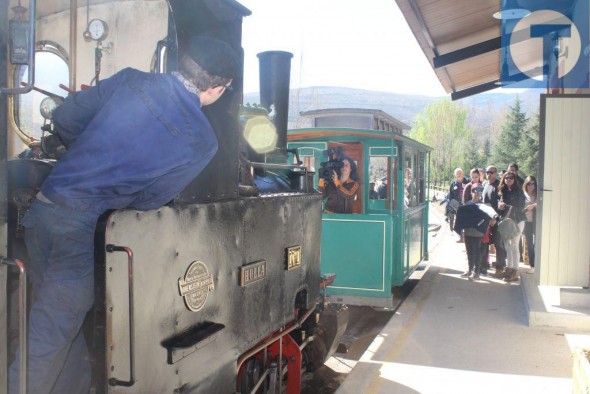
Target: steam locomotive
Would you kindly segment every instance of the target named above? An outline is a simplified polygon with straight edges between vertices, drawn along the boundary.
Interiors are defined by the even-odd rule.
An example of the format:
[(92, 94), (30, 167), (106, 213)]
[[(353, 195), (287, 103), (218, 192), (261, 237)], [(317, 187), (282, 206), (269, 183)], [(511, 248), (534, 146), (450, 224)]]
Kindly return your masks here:
[[(321, 195), (312, 188), (312, 176), (297, 159), (297, 151), (286, 151), (290, 60), (289, 52), (267, 52), (260, 54), (261, 107), (254, 111), (242, 108), (242, 78), (233, 81), (234, 89), (205, 111), (217, 135), (220, 149), (207, 168), (168, 205), (153, 211), (118, 210), (106, 212), (97, 223), (95, 242), (95, 305), (87, 317), (84, 328), (93, 364), (92, 392), (101, 393), (261, 393), (300, 392), (302, 372), (319, 367), (334, 350), (347, 324), (346, 306), (324, 303), (322, 290), (333, 278), (320, 275)], [(6, 382), (6, 370), (18, 348), (26, 356), (26, 264), (28, 259), (20, 221), (61, 152), (45, 142), (51, 128), (51, 108), (59, 104), (59, 94), (35, 85), (33, 76), (48, 66), (37, 56), (41, 51), (65, 52), (71, 92), (77, 77), (98, 81), (104, 70), (115, 72), (128, 65), (156, 72), (174, 72), (189, 36), (206, 35), (221, 39), (241, 52), (241, 23), (250, 12), (234, 0), (140, 0), (118, 1), (91, 0), (80, 4), (64, 0), (37, 4), (32, 0), (26, 10), (12, 17), (9, 31), (0, 30), (0, 45), (16, 56), (0, 59), (0, 116), (4, 165), (1, 169), (3, 212), (1, 263), (20, 266), (21, 271), (0, 267), (0, 290), (8, 292), (7, 305), (2, 305), (0, 334), (7, 339), (0, 362), (0, 382)], [(26, 129), (27, 98), (31, 91), (51, 99), (42, 103), (44, 135), (36, 137)], [(2, 26), (19, 2), (0, 0)], [(102, 33), (83, 21), (101, 21)], [(82, 42), (71, 42), (80, 36), (96, 48), (92, 51)], [(71, 33), (69, 52), (65, 50), (67, 31)], [(130, 141), (130, 149), (140, 149), (140, 142)], [(156, 30), (166, 35), (161, 39), (153, 39)], [(264, 114), (273, 108), (272, 121)], [(21, 390), (26, 391), (26, 382), (21, 382)], [(138, 40), (139, 34), (152, 39)]]

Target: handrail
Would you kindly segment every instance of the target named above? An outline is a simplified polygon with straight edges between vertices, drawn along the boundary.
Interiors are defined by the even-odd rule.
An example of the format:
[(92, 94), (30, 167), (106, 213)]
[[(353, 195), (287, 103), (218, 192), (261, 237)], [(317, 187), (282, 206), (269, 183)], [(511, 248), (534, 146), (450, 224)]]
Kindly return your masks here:
[(286, 164), (272, 163), (250, 162), (250, 164), (253, 168), (268, 169), (299, 169), (303, 170), (303, 173), (307, 173), (307, 167), (302, 167), (301, 165), (295, 164)]
[(19, 362), (20, 375), (19, 392), (22, 394), (27, 394), (27, 376), (28, 346), (28, 342), (27, 301), (27, 284), (26, 269), (24, 263), (18, 259), (0, 258), (0, 265), (8, 265), (17, 266), (20, 272), (19, 277), (19, 340), (20, 364)]
[(168, 41), (164, 40), (160, 40), (157, 44), (156, 49), (156, 55), (155, 66), (154, 68), (156, 73), (162, 73), (161, 63), (162, 61), (162, 52), (163, 48), (167, 48), (169, 49), (171, 45)]
[(237, 370), (239, 371), (243, 363), (249, 358), (261, 350), (285, 336), (295, 329), (300, 328), (307, 319), (315, 310), (317, 305), (315, 305), (310, 309), (294, 323), (276, 336), (272, 336), (240, 356), (237, 363)]
[(129, 304), (129, 354), (130, 376), (128, 381), (121, 380), (114, 378), (109, 379), (109, 385), (114, 386), (120, 386), (129, 387), (133, 386), (135, 382), (134, 375), (134, 351), (135, 347), (134, 340), (134, 296), (133, 273), (133, 252), (131, 248), (123, 246), (116, 246), (111, 244), (107, 244), (105, 250), (110, 253), (117, 252), (123, 252), (127, 254), (128, 258), (128, 284), (129, 292), (128, 290), (129, 298), (128, 296)]
[(31, 91), (34, 87), (35, 67), (35, 48), (36, 40), (35, 42), (36, 33), (35, 35), (36, 19), (36, 0), (29, 0), (29, 36), (28, 45), (29, 49), (28, 58), (28, 64), (29, 68), (28, 73), (28, 79), (27, 86), (20, 88), (0, 88), (0, 94), (25, 94)]

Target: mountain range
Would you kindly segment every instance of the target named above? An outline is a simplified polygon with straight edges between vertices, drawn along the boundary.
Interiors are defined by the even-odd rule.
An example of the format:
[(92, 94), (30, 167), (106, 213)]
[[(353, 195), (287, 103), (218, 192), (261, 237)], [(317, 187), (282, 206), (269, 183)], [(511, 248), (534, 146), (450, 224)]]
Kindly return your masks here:
[[(381, 110), (411, 126), (417, 115), (423, 111), (425, 107), (442, 99), (450, 99), (450, 97), (434, 97), (422, 95), (413, 95), (339, 87), (328, 87), (318, 86), (290, 90), (289, 111), (289, 129), (311, 127), (311, 120), (300, 115), (301, 112), (313, 110), (333, 108), (356, 108)], [(508, 107), (514, 104), (516, 96), (520, 99), (523, 110), (530, 116), (538, 110), (540, 101), (540, 90), (527, 90), (517, 94), (503, 93), (483, 93), (457, 101), (458, 104), (466, 106), (473, 125), (477, 128), (489, 129), (496, 118), (506, 111)], [(259, 103), (259, 92), (244, 94), (244, 104), (252, 104)]]

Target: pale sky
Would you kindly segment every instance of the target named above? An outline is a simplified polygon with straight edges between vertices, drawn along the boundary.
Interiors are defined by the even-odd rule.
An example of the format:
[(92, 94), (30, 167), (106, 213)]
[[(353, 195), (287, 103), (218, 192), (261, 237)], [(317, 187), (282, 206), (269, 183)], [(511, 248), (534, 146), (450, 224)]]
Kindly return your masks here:
[(246, 93), (259, 91), (257, 54), (264, 51), (279, 50), (293, 53), (291, 69), (291, 87), (334, 86), (408, 94), (420, 94), (432, 96), (442, 96), (446, 95), (394, 0), (239, 0), (239, 2), (252, 11), (252, 15), (244, 18), (242, 43), (245, 53), (245, 74), (244, 89)]

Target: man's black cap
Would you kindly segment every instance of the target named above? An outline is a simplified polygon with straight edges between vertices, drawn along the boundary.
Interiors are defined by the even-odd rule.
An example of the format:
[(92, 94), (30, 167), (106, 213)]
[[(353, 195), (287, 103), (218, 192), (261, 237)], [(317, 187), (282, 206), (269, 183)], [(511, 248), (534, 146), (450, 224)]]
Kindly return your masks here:
[(221, 77), (231, 79), (236, 78), (240, 72), (240, 61), (235, 51), (225, 42), (214, 38), (203, 36), (195, 36), (190, 39), (186, 53), (191, 58), (210, 74)]

